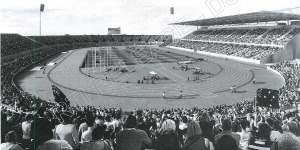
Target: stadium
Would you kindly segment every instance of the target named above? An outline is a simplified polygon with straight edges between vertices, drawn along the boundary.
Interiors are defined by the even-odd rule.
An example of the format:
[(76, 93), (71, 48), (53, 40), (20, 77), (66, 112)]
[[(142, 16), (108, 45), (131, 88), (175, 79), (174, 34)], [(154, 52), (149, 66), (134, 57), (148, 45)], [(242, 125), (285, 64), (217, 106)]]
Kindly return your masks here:
[[(12, 33), (1, 33), (1, 148), (6, 149), (12, 145), (24, 149), (81, 149), (91, 149), (94, 145), (98, 149), (112, 149), (151, 149), (155, 150), (184, 149), (215, 149), (220, 150), (233, 149), (269, 149), (280, 150), (290, 146), (291, 150), (300, 149), (300, 124), (299, 120), (300, 70), (300, 15), (273, 11), (261, 11), (248, 13), (186, 21), (172, 22), (169, 26), (192, 26), (198, 28), (180, 38), (175, 38), (172, 34), (150, 35), (136, 35), (118, 34), (121, 28), (109, 28), (108, 35), (54, 35), (30, 36)], [(294, 143), (285, 145), (286, 139), (293, 139)], [(40, 11), (44, 12), (44, 5), (41, 5)], [(173, 7), (170, 14), (174, 13)]]

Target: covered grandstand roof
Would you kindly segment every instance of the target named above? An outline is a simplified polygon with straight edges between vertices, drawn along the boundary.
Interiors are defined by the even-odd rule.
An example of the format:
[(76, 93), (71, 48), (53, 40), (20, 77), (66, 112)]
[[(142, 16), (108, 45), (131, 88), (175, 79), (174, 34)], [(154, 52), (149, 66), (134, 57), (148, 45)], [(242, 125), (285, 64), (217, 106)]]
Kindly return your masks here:
[(265, 22), (277, 21), (292, 20), (300, 20), (300, 15), (286, 13), (282, 13), (269, 11), (263, 11), (259, 12), (256, 12), (243, 14), (228, 16), (213, 18), (199, 20), (195, 20), (182, 22), (173, 23), (170, 25), (182, 25), (201, 26), (210, 26), (217, 25), (236, 24), (248, 23)]

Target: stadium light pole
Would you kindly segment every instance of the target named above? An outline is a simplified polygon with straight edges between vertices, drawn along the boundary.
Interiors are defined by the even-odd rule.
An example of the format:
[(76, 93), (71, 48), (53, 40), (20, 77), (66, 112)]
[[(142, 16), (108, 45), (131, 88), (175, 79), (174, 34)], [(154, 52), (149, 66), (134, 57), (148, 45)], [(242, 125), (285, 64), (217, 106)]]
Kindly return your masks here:
[(44, 12), (45, 5), (44, 4), (40, 4), (39, 18), (39, 34), (41, 37), (41, 31), (42, 33), (41, 29), (42, 31), (41, 27), (42, 29), (41, 24), (42, 20), (41, 22), (42, 17), (41, 19), (42, 12)]
[(39, 21), (39, 36), (41, 36), (41, 12), (40, 10)]

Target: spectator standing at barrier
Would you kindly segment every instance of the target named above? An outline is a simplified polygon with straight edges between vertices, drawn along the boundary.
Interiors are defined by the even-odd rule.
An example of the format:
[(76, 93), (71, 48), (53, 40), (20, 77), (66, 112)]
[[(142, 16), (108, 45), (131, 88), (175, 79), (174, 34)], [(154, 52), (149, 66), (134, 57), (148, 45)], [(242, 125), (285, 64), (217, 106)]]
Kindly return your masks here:
[(125, 123), (125, 129), (121, 131), (117, 134), (116, 141), (116, 149), (119, 150), (142, 150), (146, 148), (151, 146), (152, 142), (150, 138), (148, 136), (145, 131), (138, 129), (136, 129), (137, 123), (136, 117), (132, 115), (129, 115)]

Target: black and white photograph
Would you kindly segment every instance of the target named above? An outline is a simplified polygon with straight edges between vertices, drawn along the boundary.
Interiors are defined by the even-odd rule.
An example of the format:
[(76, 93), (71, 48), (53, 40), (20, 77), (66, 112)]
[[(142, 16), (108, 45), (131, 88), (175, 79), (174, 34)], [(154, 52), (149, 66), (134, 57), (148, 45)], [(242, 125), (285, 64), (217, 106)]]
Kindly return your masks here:
[(80, 0), (0, 0), (1, 106), (1, 131), (0, 150), (6, 150), (300, 150), (300, 0), (294, 0)]

